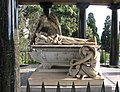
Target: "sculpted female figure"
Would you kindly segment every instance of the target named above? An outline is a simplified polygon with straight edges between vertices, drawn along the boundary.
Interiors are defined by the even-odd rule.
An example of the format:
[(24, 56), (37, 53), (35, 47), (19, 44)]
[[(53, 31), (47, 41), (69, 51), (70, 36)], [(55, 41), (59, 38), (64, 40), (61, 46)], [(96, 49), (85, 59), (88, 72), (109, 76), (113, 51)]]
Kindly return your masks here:
[(82, 46), (84, 47), (81, 47), (79, 53), (81, 58), (79, 59), (72, 59), (70, 63), (71, 67), (70, 65), (69, 74), (70, 75), (73, 77), (84, 78), (85, 76), (93, 78), (97, 78), (99, 75), (99, 78), (101, 74), (100, 69), (100, 61), (99, 63), (100, 59), (100, 54), (95, 47), (86, 46)]

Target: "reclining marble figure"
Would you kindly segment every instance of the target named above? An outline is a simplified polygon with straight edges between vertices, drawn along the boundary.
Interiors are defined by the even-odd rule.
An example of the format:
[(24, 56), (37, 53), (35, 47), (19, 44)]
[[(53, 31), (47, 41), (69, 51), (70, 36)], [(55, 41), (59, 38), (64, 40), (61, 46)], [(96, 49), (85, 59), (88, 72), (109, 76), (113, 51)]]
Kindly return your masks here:
[(45, 32), (39, 32), (41, 33), (36, 33), (35, 44), (37, 45), (46, 44), (51, 45), (49, 44), (54, 45), (56, 44), (57, 45), (97, 45), (96, 39), (84, 39), (69, 37), (57, 34), (51, 35), (52, 36), (47, 36)]
[(50, 44), (65, 45), (84, 45), (84, 44), (88, 45), (90, 45), (88, 44), (93, 45), (97, 44), (95, 39), (85, 39), (75, 38), (64, 36), (62, 35), (60, 23), (59, 22), (57, 16), (55, 16), (52, 12), (48, 17), (45, 15), (40, 16), (39, 22), (37, 27), (31, 38), (31, 45), (34, 44), (38, 44), (36, 45), (41, 44)]

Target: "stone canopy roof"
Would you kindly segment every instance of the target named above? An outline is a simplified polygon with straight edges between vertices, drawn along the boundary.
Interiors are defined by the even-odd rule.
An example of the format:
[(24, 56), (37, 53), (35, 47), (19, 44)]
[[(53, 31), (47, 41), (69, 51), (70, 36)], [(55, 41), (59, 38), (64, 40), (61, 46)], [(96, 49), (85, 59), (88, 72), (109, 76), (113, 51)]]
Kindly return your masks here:
[(120, 3), (120, 0), (18, 0), (19, 2), (19, 4), (39, 4), (39, 2), (53, 2), (53, 4), (76, 4), (78, 2), (88, 2), (92, 5), (108, 5), (112, 3), (116, 3), (114, 4), (119, 3)]

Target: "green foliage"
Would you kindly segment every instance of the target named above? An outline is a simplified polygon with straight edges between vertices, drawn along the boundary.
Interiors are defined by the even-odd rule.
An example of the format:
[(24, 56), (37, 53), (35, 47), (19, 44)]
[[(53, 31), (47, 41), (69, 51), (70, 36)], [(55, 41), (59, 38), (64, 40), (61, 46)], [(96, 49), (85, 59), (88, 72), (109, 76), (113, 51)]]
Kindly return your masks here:
[(103, 52), (103, 50), (100, 57), (100, 63), (105, 63), (106, 61), (105, 56)]
[[(91, 38), (93, 34), (93, 38), (95, 36), (97, 40), (97, 43), (100, 44), (101, 43), (100, 40), (99, 36), (97, 32), (97, 28), (95, 24), (95, 20), (94, 15), (93, 13), (89, 13), (88, 16), (87, 23), (88, 27), (88, 31), (90, 31), (87, 33), (91, 33), (89, 35)], [(92, 33), (91, 31), (92, 29)]]
[(110, 30), (111, 26), (111, 23), (110, 16), (107, 16), (104, 24), (104, 29), (103, 27), (104, 31), (102, 32), (101, 41), (101, 48), (108, 52), (110, 52), (110, 41), (111, 29)]
[(19, 58), (19, 62), (20, 64), (33, 63), (33, 62), (35, 63), (33, 60), (29, 59), (28, 55), (29, 55), (28, 51), (28, 47), (29, 41), (30, 39), (25, 38), (26, 33), (25, 35), (24, 30), (26, 28), (27, 28), (29, 32), (28, 36), (29, 35), (31, 35), (36, 28), (37, 23), (40, 15), (42, 14), (40, 6), (33, 5), (35, 6), (27, 5), (21, 5), (23, 6), (19, 6), (18, 13), (19, 11), (19, 16), (18, 20), (19, 26), (18, 25), (19, 33), (19, 40), (20, 38), (19, 45), (20, 53)]
[(27, 18), (31, 18), (31, 15), (33, 18), (34, 13), (36, 15), (37, 13), (37, 16), (41, 16), (40, 15), (42, 11), (43, 10), (39, 7), (41, 6), (36, 5), (32, 6), (34, 5), (31, 6), (31, 5), (27, 6), (26, 6), (25, 10), (26, 16)]
[[(120, 51), (120, 33), (119, 33), (119, 51)], [(120, 32), (120, 31), (119, 31)]]
[[(28, 24), (26, 26), (28, 29), (30, 33), (30, 37), (31, 37), (34, 32), (36, 29), (39, 21), (39, 17), (43, 14), (42, 9), (39, 5), (33, 5), (35, 6), (31, 5), (33, 6), (30, 5), (28, 7), (27, 5), (25, 9), (26, 13), (26, 17), (25, 15), (26, 18), (26, 22), (28, 19)], [(28, 38), (30, 39), (32, 38)]]
[(87, 24), (86, 36), (86, 38), (94, 38), (92, 29), (90, 27), (89, 28)]
[(62, 35), (69, 36), (71, 36), (73, 32), (75, 32), (76, 31), (78, 27), (77, 26), (77, 19), (78, 15), (77, 17), (78, 12), (76, 6), (74, 5), (54, 5), (51, 10), (54, 14), (55, 12), (55, 16), (56, 14), (60, 22), (62, 31)]
[(19, 63), (22, 64), (38, 64), (38, 62), (34, 60), (29, 57), (29, 52), (25, 51), (21, 51), (19, 57)]
[[(86, 38), (90, 39), (95, 37), (93, 37), (93, 32), (91, 28), (87, 26), (86, 31)], [(77, 36), (78, 32), (79, 31), (75, 31), (72, 33), (72, 37), (78, 37), (78, 34)]]
[(41, 6), (35, 5), (30, 6), (32, 5), (23, 5), (19, 7), (19, 32), (20, 38), (24, 36), (24, 34), (23, 29), (26, 28), (29, 30), (30, 34), (31, 35), (35, 30), (36, 29), (39, 18), (40, 15), (42, 15), (42, 9), (39, 7)]
[(109, 53), (104, 51), (103, 49), (101, 52), (100, 61), (100, 63), (106, 63), (107, 60), (109, 60)]
[(19, 34), (20, 39), (23, 35), (23, 30), (25, 26), (25, 18), (23, 14), (23, 6), (19, 6), (18, 11), (19, 12), (18, 16), (19, 14), (18, 18), (18, 22), (19, 26), (18, 24)]

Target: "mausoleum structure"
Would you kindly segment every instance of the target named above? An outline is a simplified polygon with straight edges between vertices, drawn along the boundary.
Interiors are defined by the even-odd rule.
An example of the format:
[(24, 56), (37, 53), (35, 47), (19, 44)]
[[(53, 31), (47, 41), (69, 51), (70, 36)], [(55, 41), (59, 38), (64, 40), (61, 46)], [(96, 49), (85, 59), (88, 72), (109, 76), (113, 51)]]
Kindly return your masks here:
[[(90, 4), (91, 5), (107, 5), (109, 9), (112, 9), (111, 38), (110, 63), (110, 65), (114, 66), (118, 66), (119, 55), (118, 24), (118, 16), (117, 11), (120, 7), (120, 0), (0, 0), (0, 55), (0, 71), (0, 84), (0, 92), (19, 92), (19, 80), (19, 73), (18, 54), (19, 56), (18, 47), (18, 22), (18, 5), (29, 4), (38, 4), (43, 8), (44, 14), (44, 18), (46, 19), (50, 16), (50, 12), (49, 10), (52, 6), (54, 4), (72, 4), (76, 5), (79, 11), (78, 18), (78, 38), (74, 38), (63, 36), (61, 34), (61, 29), (59, 25), (59, 22), (56, 22), (56, 27), (55, 25), (54, 32), (49, 31), (45, 32), (41, 32), (41, 25), (38, 30), (36, 30), (34, 36), (33, 34), (33, 39), (31, 39), (31, 45), (33, 49), (33, 53), (31, 53), (31, 56), (39, 62), (41, 63), (41, 65), (31, 76), (28, 81), (31, 86), (41, 85), (44, 80), (45, 84), (45, 85), (52, 86), (56, 85), (58, 81), (59, 81), (63, 88), (70, 85), (74, 82), (77, 86), (80, 86), (80, 88), (84, 86), (89, 82), (93, 85), (93, 91), (99, 90), (101, 85), (104, 80), (102, 77), (100, 70), (100, 66), (99, 62), (100, 56), (98, 49), (99, 47), (97, 44), (95, 39), (86, 39), (86, 8), (88, 8)], [(107, 92), (111, 92), (111, 89), (107, 89)]]
[(78, 25), (78, 37), (82, 38), (86, 38), (86, 8), (88, 8), (90, 4), (91, 5), (104, 5), (108, 6), (108, 8), (112, 10), (112, 24), (111, 31), (112, 29), (111, 34), (111, 43), (110, 58), (110, 65), (115, 66), (119, 65), (118, 64), (119, 48), (118, 37), (119, 39), (118, 35), (119, 37), (118, 31), (119, 33), (118, 28), (118, 16), (117, 11), (120, 7), (120, 0), (19, 0), (18, 3), (21, 4), (40, 4), (40, 5), (42, 4), (43, 9), (46, 6), (43, 4), (42, 3), (48, 2), (47, 3), (49, 7), (46, 8), (50, 9), (48, 8), (52, 7), (51, 4), (72, 4), (76, 5), (79, 10), (79, 14), (78, 18), (79, 16)]
[[(98, 44), (97, 46), (96, 38), (86, 39), (80, 38), (76, 38), (64, 36), (63, 37), (61, 27), (59, 21), (59, 20), (56, 15), (50, 13), (48, 7), (48, 12), (45, 12), (44, 15), (41, 16), (37, 27), (32, 37), (31, 44), (32, 50), (34, 51), (30, 52), (30, 54), (33, 59), (41, 63), (38, 69), (33, 73), (29, 79), (30, 86), (31, 85), (41, 85), (41, 84), (43, 80), (42, 78), (44, 78), (45, 85), (50, 85), (48, 86), (56, 85), (57, 81), (59, 81), (59, 83), (63, 85), (68, 86), (73, 82), (78, 86), (78, 85), (83, 86), (83, 85), (87, 85), (87, 83), (91, 81), (91, 85), (102, 85), (103, 80), (101, 71), (100, 70), (100, 54), (98, 50), (99, 48)], [(95, 81), (98, 81), (96, 84)], [(43, 11), (45, 10), (47, 9), (43, 9)], [(51, 78), (54, 77), (54, 79)], [(40, 80), (39, 81), (39, 82), (36, 81)], [(41, 2), (40, 5), (42, 4)], [(80, 83), (77, 82), (79, 81)]]

